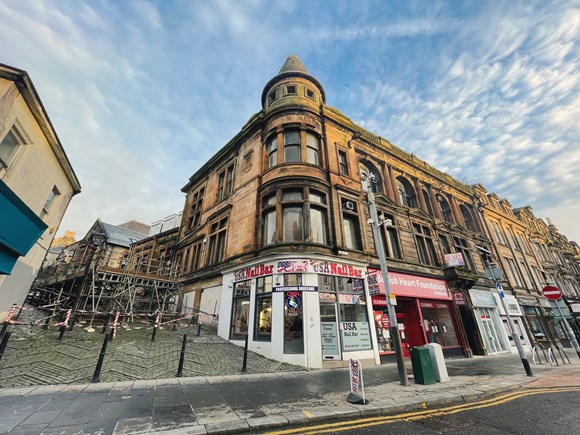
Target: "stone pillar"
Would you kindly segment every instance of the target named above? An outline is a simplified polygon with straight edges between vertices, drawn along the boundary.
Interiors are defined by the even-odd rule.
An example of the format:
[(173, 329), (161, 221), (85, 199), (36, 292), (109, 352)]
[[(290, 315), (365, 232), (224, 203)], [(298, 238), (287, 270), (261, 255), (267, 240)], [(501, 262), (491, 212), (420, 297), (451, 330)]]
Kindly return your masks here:
[(466, 225), (462, 214), (460, 209), (454, 196), (450, 196), (449, 198), (451, 207), (455, 222), (456, 223), (460, 225), (464, 228), (466, 228)]
[(436, 197), (432, 187), (428, 185), (428, 190), (432, 205), (434, 213), (436, 218), (442, 221), (444, 221), (443, 220), (439, 204)]
[(413, 179), (415, 187), (416, 195), (419, 206), (422, 211), (428, 214), (429, 214), (429, 209), (428, 211), (427, 205), (423, 196), (423, 193), (422, 186), (418, 178), (414, 177)]
[(402, 205), (398, 194), (396, 179), (393, 169), (391, 165), (388, 165), (389, 179), (390, 180), (393, 191), (394, 196), (394, 200), (397, 205)]
[(393, 191), (393, 188), (391, 176), (391, 171), (390, 166), (388, 163), (384, 168), (384, 172), (385, 176), (384, 178), (387, 196), (391, 201), (396, 202), (395, 195)]

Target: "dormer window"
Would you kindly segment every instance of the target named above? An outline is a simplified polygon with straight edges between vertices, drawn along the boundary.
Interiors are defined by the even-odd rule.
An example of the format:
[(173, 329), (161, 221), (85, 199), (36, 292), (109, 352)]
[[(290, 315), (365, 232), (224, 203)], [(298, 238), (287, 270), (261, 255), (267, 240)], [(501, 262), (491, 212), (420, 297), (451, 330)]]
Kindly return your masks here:
[(297, 90), (296, 85), (290, 85), (286, 86), (286, 91), (287, 95), (293, 94), (297, 94)]

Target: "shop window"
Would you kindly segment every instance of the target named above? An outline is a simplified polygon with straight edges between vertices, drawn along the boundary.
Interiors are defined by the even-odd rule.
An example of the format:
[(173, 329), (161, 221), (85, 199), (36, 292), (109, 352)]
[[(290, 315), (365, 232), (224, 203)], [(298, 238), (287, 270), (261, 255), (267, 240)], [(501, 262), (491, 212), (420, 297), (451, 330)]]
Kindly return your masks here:
[(471, 231), (475, 232), (477, 231), (475, 225), (472, 213), (468, 207), (463, 204), (459, 206), (467, 229)]
[(476, 270), (467, 241), (465, 239), (454, 236), (453, 240), (456, 252), (461, 253), (465, 263), (465, 267), (466, 267), (474, 271)]
[[(264, 246), (280, 242), (310, 242), (324, 244), (328, 244), (327, 225), (327, 202), (325, 193), (309, 188), (302, 188), (300, 189), (282, 189), (277, 193), (268, 195), (263, 202), (263, 242)], [(277, 194), (281, 196), (281, 202), (276, 201)], [(281, 223), (277, 223), (277, 216), (281, 216)]]
[(201, 187), (201, 188), (194, 192), (191, 196), (189, 214), (187, 228), (192, 229), (200, 224), (202, 207), (205, 189), (205, 187)]
[(289, 130), (284, 132), (284, 163), (293, 163), (301, 161), (301, 154), (300, 131), (298, 130)]
[(539, 307), (529, 306), (521, 306), (525, 317), (532, 332), (536, 340), (546, 340), (546, 335), (545, 330), (540, 319)]
[(272, 167), (276, 165), (277, 165), (278, 145), (278, 141), (276, 135), (269, 140), (267, 147), (268, 157), (268, 168)]
[(396, 180), (397, 187), (399, 199), (402, 205), (411, 208), (417, 208), (417, 200), (415, 192), (409, 181), (403, 177), (399, 176)]
[(262, 341), (271, 341), (272, 319), (272, 275), (269, 276), (261, 277), (256, 280), (256, 314), (254, 339)]
[(28, 142), (25, 137), (17, 126), (13, 125), (12, 127), (4, 137), (0, 143), (0, 169), (8, 167), (14, 157), (16, 153), (18, 148)]
[(341, 175), (348, 175), (348, 166), (347, 155), (345, 151), (338, 150), (339, 171)]
[(227, 217), (213, 223), (210, 228), (209, 240), (208, 257), (207, 264), (210, 265), (215, 264), (223, 260), (225, 253), (227, 226)]
[(235, 338), (240, 339), (245, 337), (248, 333), (248, 325), (250, 301), (251, 284), (251, 280), (246, 280), (234, 284), (232, 311), (231, 333), (230, 334), (231, 338)]
[(452, 217), (452, 212), (449, 204), (447, 200), (441, 196), (439, 196), (438, 199), (440, 209), (442, 216), (443, 221), (451, 223), (453, 222)]
[(358, 214), (358, 204), (344, 198), (341, 201), (343, 228), (343, 243), (346, 248), (354, 250), (361, 250), (362, 246)]
[(229, 166), (218, 174), (218, 185), (217, 202), (225, 198), (231, 194), (233, 190), (234, 167), (233, 163)]
[(381, 235), (383, 240), (383, 244), (385, 251), (385, 256), (392, 258), (402, 258), (397, 229), (395, 225), (395, 221), (394, 217), (390, 215), (382, 214), (382, 222), (391, 222), (387, 225), (388, 224), (381, 225)]
[(341, 325), (339, 329), (341, 335), (342, 351), (356, 351), (370, 349), (371, 345), (370, 335), (365, 296), (364, 283), (363, 279), (356, 279), (323, 275), (319, 275), (318, 279), (319, 289), (319, 297), (321, 302), (327, 305), (334, 304), (338, 306), (338, 321)]
[(413, 224), (413, 226), (418, 253), (419, 261), (424, 264), (436, 266), (438, 263), (432, 238), (430, 229), (425, 226), (417, 224)]
[(320, 158), (319, 141), (318, 137), (311, 133), (307, 132), (306, 135), (307, 157), (307, 162), (319, 166), (320, 164)]
[(427, 338), (427, 343), (439, 343), (444, 349), (449, 348), (457, 348), (461, 346), (451, 312), (450, 303), (446, 302), (434, 302), (420, 301), (421, 313), (423, 318), (424, 328)]
[[(284, 292), (284, 354), (304, 354), (304, 348), (303, 315), (303, 292), (294, 291)], [(288, 274), (284, 275), (285, 286), (294, 285), (301, 285), (301, 275), (297, 274)], [(290, 276), (294, 275), (294, 279)]]

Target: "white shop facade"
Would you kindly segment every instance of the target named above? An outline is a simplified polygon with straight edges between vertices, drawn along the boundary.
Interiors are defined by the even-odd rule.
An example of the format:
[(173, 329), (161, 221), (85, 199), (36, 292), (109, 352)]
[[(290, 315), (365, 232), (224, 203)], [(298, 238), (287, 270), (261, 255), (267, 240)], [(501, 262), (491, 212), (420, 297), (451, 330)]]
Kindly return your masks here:
[(218, 335), (242, 347), (248, 335), (248, 349), (271, 359), (310, 368), (320, 368), (343, 364), (351, 358), (358, 359), (373, 364), (380, 364), (376, 343), (376, 331), (372, 324), (373, 316), (367, 282), (367, 264), (339, 262), (334, 258), (322, 258), (301, 257), (279, 258), (268, 261), (263, 260), (248, 263), (241, 267), (223, 271), (223, 283), (221, 295)]

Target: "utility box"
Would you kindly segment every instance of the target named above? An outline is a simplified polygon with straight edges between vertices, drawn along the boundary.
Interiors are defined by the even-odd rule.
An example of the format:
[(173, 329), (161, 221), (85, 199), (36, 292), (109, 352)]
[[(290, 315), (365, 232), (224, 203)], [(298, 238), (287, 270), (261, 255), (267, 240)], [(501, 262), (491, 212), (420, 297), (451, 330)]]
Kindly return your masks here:
[(432, 384), (436, 382), (433, 368), (430, 355), (429, 348), (426, 346), (418, 346), (410, 348), (410, 353), (415, 382), (415, 383), (427, 385)]
[(436, 381), (440, 382), (444, 382), (449, 380), (449, 378), (443, 354), (441, 345), (434, 343), (430, 343), (426, 345), (429, 350), (431, 361), (433, 368), (434, 374)]

